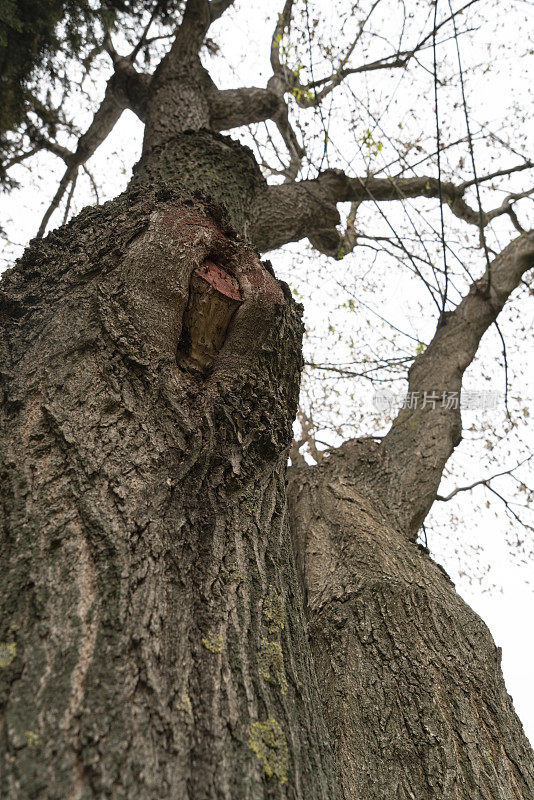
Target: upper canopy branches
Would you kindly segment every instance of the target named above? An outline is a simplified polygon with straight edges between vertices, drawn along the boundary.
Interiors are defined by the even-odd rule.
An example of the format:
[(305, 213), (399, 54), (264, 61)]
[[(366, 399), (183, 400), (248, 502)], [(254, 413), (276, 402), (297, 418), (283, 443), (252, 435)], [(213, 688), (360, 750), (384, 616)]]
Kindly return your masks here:
[[(282, 168), (273, 171), (285, 177), (285, 184), (272, 186), (260, 197), (251, 234), (260, 250), (267, 250), (306, 236), (318, 250), (336, 258), (349, 252), (358, 243), (357, 214), (360, 202), (379, 203), (418, 197), (441, 198), (457, 218), (472, 225), (486, 225), (498, 216), (507, 215), (520, 233), (523, 229), (514, 209), (514, 202), (533, 193), (529, 187), (518, 192), (510, 191), (502, 202), (482, 214), (465, 199), (473, 181), (438, 180), (434, 175), (419, 176), (402, 168), (394, 177), (380, 177), (371, 170), (358, 174), (352, 168), (320, 171), (315, 179), (297, 180), (302, 175), (304, 160), (313, 158), (306, 151), (304, 129), (292, 111), (319, 108), (330, 95), (353, 75), (406, 67), (430, 48), (437, 34), (449, 35), (453, 18), (461, 19), (479, 0), (469, 0), (434, 23), (431, 16), (426, 18), (422, 31), (409, 42), (403, 28), (395, 42), (383, 37), (382, 55), (376, 59), (376, 45), (369, 60), (353, 64), (364, 37), (381, 38), (369, 29), (384, 0), (374, 0), (351, 14), (360, 15), (352, 33), (322, 49), (322, 75), (314, 73), (312, 45), (319, 20), (307, 1), (286, 0), (276, 17), (270, 43), (270, 64), (272, 72), (265, 86), (219, 90), (201, 62), (200, 52), (207, 44), (211, 25), (234, 5), (234, 0), (147, 1), (130, 4), (128, 14), (124, 16), (109, 2), (110, 12), (93, 28), (94, 53), (106, 53), (114, 66), (102, 100), (85, 132), (77, 137), (72, 148), (64, 146), (66, 125), (57, 127), (60, 136), (31, 116), (9, 140), (9, 157), (4, 160), (4, 172), (45, 149), (60, 158), (67, 167), (38, 232), (42, 236), (53, 214), (66, 197), (77, 175), (111, 131), (125, 109), (131, 109), (145, 124), (145, 151), (183, 130), (206, 127), (219, 132), (270, 121), (276, 125), (284, 149), (274, 144)], [(525, 160), (480, 178), (485, 182), (531, 168), (530, 162)], [(336, 230), (341, 220), (335, 206), (342, 202), (353, 202), (345, 233)], [(160, 61), (152, 72), (139, 70), (140, 55), (150, 53)], [(301, 57), (290, 42), (295, 27), (300, 30)], [(279, 222), (268, 211), (274, 207), (285, 210)], [(130, 53), (122, 54), (124, 39), (131, 45)], [(325, 153), (329, 134), (323, 118)], [(325, 59), (333, 68), (324, 74)], [(171, 39), (165, 50), (162, 42)], [(118, 32), (120, 22), (127, 27)]]
[[(145, 125), (144, 154), (155, 153), (184, 131), (206, 129), (216, 133), (248, 127), (249, 143), (256, 145), (255, 157), (265, 175), (276, 176), (270, 185), (260, 174), (253, 201), (246, 204), (247, 221), (242, 228), (261, 253), (304, 238), (323, 253), (338, 260), (372, 237), (364, 211), (374, 207), (391, 229), (399, 253), (430, 289), (440, 314), (451, 307), (447, 269), (423, 243), (422, 227), (414, 231), (421, 258), (417, 264), (391, 222), (391, 204), (421, 198), (438, 202), (461, 222), (482, 232), (495, 220), (503, 216), (524, 236), (523, 211), (516, 213), (516, 204), (534, 194), (534, 182), (511, 183), (534, 167), (519, 143), (500, 132), (486, 136), (507, 151), (505, 167), (485, 158), (485, 172), (474, 179), (460, 158), (447, 160), (448, 149), (467, 150), (465, 138), (444, 118), (454, 112), (454, 102), (461, 106), (461, 91), (446, 95), (439, 123), (444, 129), (437, 147), (443, 163), (436, 170), (436, 130), (416, 129), (420, 122), (413, 105), (397, 116), (388, 131), (382, 119), (403, 92), (423, 76), (425, 82), (416, 101), (431, 109), (425, 118), (434, 124), (431, 89), (445, 93), (459, 76), (439, 66), (443, 80), (431, 68), (432, 48), (468, 31), (478, 22), (472, 15), (478, 0), (439, 5), (441, 16), (434, 21), (433, 4), (417, 4), (416, 24), (395, 0), (366, 0), (355, 5), (347, 2), (345, 16), (330, 21), (331, 33), (322, 35), (319, 31), (338, 0), (324, 8), (319, 0), (280, 0), (278, 9), (264, 9), (271, 26), (262, 37), (267, 71), (261, 85), (219, 89), (207, 67), (206, 52), (214, 53), (217, 47), (210, 38), (220, 25), (230, 62), (233, 48), (247, 51), (237, 20), (253, 18), (254, 8), (228, 0), (146, 0), (124, 4), (103, 2), (109, 13), (100, 16), (91, 31), (92, 52), (80, 60), (81, 73), (75, 76), (81, 87), (98, 57), (110, 72), (102, 98), (84, 132), (80, 133), (66, 112), (65, 96), (43, 92), (19, 127), (5, 139), (3, 173), (45, 149), (64, 162), (64, 172), (38, 232), (43, 235), (62, 203), (66, 220), (77, 176), (113, 129), (125, 109), (132, 110)], [(437, 480), (454, 444), (457, 420), (439, 439), (438, 467), (409, 527), (414, 530), (437, 489)], [(379, 71), (385, 79), (389, 70), (400, 82), (410, 66), (412, 79), (378, 100), (373, 114), (369, 100), (371, 78)], [(389, 446), (388, 457), (402, 461), (402, 449)], [(488, 311), (471, 351), (475, 352), (490, 315)], [(485, 206), (478, 208), (473, 196), (480, 185)], [(476, 125), (478, 139), (486, 137), (483, 120)], [(377, 18), (386, 6), (397, 19)], [(426, 259), (430, 280), (418, 264)], [(491, 201), (483, 190), (489, 185), (494, 192)], [(346, 153), (337, 148), (338, 140), (347, 144)], [(412, 489), (405, 485), (400, 504)], [(401, 434), (398, 425), (387, 442)], [(421, 467), (411, 452), (413, 469)], [(411, 485), (423, 484), (416, 473)], [(434, 379), (426, 375), (424, 391)], [(237, 72), (234, 62), (226, 75)], [(341, 214), (346, 214), (342, 231)]]

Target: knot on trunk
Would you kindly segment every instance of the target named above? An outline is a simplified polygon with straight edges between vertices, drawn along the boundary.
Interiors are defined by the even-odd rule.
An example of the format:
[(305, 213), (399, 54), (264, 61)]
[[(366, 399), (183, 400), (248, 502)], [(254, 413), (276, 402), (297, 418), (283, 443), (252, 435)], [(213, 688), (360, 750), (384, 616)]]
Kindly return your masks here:
[(224, 208), (228, 223), (240, 235), (247, 236), (249, 220), (256, 195), (265, 188), (266, 183), (250, 149), (226, 136), (203, 129), (199, 131), (185, 131), (146, 152), (134, 168), (131, 187), (171, 188), (178, 191), (183, 198), (194, 198), (206, 204), (216, 204)]

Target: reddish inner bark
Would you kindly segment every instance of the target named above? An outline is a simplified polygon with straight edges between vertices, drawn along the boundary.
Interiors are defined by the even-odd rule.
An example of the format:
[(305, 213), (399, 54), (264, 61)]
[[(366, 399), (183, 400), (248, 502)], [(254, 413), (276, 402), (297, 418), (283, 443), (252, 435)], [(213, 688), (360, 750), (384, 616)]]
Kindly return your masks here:
[(234, 300), (241, 302), (242, 298), (237, 280), (227, 272), (211, 261), (207, 260), (193, 273), (202, 278), (216, 290), (221, 294)]

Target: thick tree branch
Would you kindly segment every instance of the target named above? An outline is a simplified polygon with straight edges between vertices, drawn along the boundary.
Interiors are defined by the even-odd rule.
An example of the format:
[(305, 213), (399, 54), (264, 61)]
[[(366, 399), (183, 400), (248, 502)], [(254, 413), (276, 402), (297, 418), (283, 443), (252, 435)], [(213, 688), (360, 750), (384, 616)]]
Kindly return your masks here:
[(345, 230), (341, 237), (340, 245), (336, 254), (338, 258), (342, 258), (352, 252), (358, 243), (358, 235), (356, 229), (356, 216), (360, 203), (352, 200), (346, 223)]
[(297, 79), (280, 57), (280, 51), (281, 41), (284, 35), (290, 28), (294, 0), (286, 0), (282, 13), (279, 14), (271, 42), (270, 58), (273, 74), (268, 83), (268, 88), (280, 98), (280, 102), (276, 114), (272, 117), (287, 148), (290, 156), (290, 164), (284, 171), (287, 180), (294, 180), (298, 173), (304, 152), (289, 121), (288, 109), (284, 97), (285, 93), (293, 87)]
[[(267, 88), (249, 87), (220, 91), (206, 74), (204, 82), (204, 91), (209, 109), (209, 125), (213, 130), (222, 131), (271, 119), (275, 122), (290, 155), (290, 163), (283, 173), (291, 180), (296, 177), (304, 152), (289, 121), (287, 104), (284, 98), (290, 79), (287, 68), (280, 61), (280, 43), (283, 35), (290, 25), (293, 0), (286, 0), (283, 11), (278, 17), (271, 44), (271, 63), (273, 67), (273, 74), (268, 83)], [(226, 0), (211, 3), (211, 22), (232, 4)], [(176, 57), (172, 49), (166, 60), (174, 60)]]
[(294, 0), (286, 0), (282, 13), (278, 15), (276, 26), (271, 41), (270, 60), (274, 75), (279, 77), (283, 83), (284, 91), (287, 86), (287, 74), (289, 70), (282, 62), (280, 55), (280, 47), (281, 41), (284, 35), (290, 28), (293, 4)]
[(67, 189), (71, 183), (78, 170), (93, 154), (110, 133), (124, 110), (129, 104), (123, 92), (117, 91), (115, 74), (108, 83), (102, 102), (86, 132), (79, 139), (76, 150), (66, 160), (67, 168), (61, 180), (57, 191), (43, 218), (37, 234), (37, 238), (42, 237), (52, 215), (59, 205)]
[(234, 0), (211, 0), (210, 5), (210, 18), (211, 22), (213, 22), (220, 18), (225, 12), (228, 9), (234, 4)]
[[(391, 178), (357, 177), (351, 179), (338, 170), (328, 170), (317, 178), (337, 202), (350, 201), (389, 201), (421, 197), (436, 198), (440, 195), (439, 180), (433, 177)], [(479, 226), (480, 220), (479, 212), (471, 207), (464, 199), (464, 193), (471, 183), (456, 186), (450, 182), (444, 180), (441, 184), (441, 195), (454, 215), (468, 223)], [(532, 194), (532, 189), (516, 195), (511, 195), (498, 207), (483, 214), (483, 224), (487, 225), (493, 218), (507, 213), (511, 201)]]
[(173, 61), (173, 56), (179, 52), (182, 58), (187, 54), (198, 54), (203, 43), (207, 32), (211, 23), (210, 4), (208, 0), (187, 0), (181, 24), (176, 33), (175, 39), (170, 52), (174, 54), (168, 61)]
[[(331, 256), (340, 257), (344, 239), (336, 228), (340, 221), (336, 206), (340, 202), (362, 203), (367, 202), (380, 203), (420, 197), (438, 198), (440, 193), (439, 181), (435, 177), (391, 178), (361, 177), (351, 178), (339, 170), (326, 170), (315, 179), (268, 187), (263, 196), (259, 198), (252, 227), (254, 242), (263, 252), (307, 236), (317, 249)], [(480, 222), (479, 213), (466, 202), (463, 195), (470, 186), (469, 182), (458, 186), (446, 181), (441, 184), (441, 194), (453, 214), (463, 221), (478, 227)], [(492, 219), (505, 214), (510, 214), (512, 203), (522, 197), (530, 196), (534, 191), (530, 189), (524, 192), (509, 195), (501, 205), (483, 214), (483, 224), (487, 225)], [(514, 167), (508, 172), (517, 171), (519, 167)], [(281, 212), (274, 218), (275, 209)], [(521, 170), (528, 167), (520, 164)], [(480, 181), (488, 179), (484, 175)]]
[(183, 57), (187, 55), (198, 55), (210, 26), (214, 21), (221, 17), (224, 12), (233, 5), (234, 0), (195, 0), (187, 0), (181, 24), (177, 30), (174, 42), (170, 52), (173, 53), (168, 61), (174, 61), (178, 53)]
[(116, 95), (125, 108), (129, 108), (143, 121), (145, 121), (146, 111), (146, 106), (149, 95), (152, 76), (146, 73), (141, 73), (136, 70), (129, 57), (118, 59), (115, 63), (115, 73), (111, 80), (111, 85)]
[(218, 90), (214, 86), (207, 91), (211, 129), (218, 131), (226, 131), (236, 127), (264, 121), (270, 119), (275, 122), (286, 145), (290, 155), (290, 166), (283, 172), (287, 177), (293, 180), (297, 175), (304, 152), (289, 122), (287, 106), (283, 96), (268, 88), (266, 89), (253, 87), (228, 90)]
[[(409, 382), (406, 402), (387, 435), (378, 443), (370, 439), (350, 439), (334, 452), (337, 472), (349, 483), (353, 483), (362, 495), (387, 505), (388, 516), (398, 531), (413, 541), (428, 512), (436, 498), (444, 467), (461, 438), (462, 427), (460, 399), (463, 375), (475, 356), (484, 333), (495, 321), (510, 295), (521, 282), (523, 274), (534, 267), (534, 230), (513, 240), (490, 264), (491, 282), (488, 282), (488, 272), (472, 284), (468, 293), (454, 311), (445, 313), (439, 320), (436, 332), (428, 348), (415, 359), (409, 371)], [(490, 491), (495, 491), (487, 481), (483, 481)]]
[(217, 3), (214, 7), (206, 0), (188, 0), (181, 24), (177, 30), (173, 44), (156, 69), (150, 87), (150, 93), (145, 110), (145, 134), (142, 152), (146, 152), (155, 146), (161, 144), (179, 132), (190, 129), (197, 130), (210, 127), (210, 110), (208, 97), (216, 92), (215, 84), (201, 63), (199, 53), (210, 25), (232, 3), (226, 2)]
[(289, 120), (288, 108), (285, 101), (280, 107), (273, 119), (277, 126), (279, 132), (288, 150), (290, 157), (290, 162), (285, 171), (286, 181), (294, 181), (298, 174), (305, 151), (301, 146)]
[(273, 250), (289, 242), (298, 241), (303, 238), (309, 238), (313, 245), (322, 252), (336, 253), (340, 242), (340, 235), (336, 228), (341, 220), (336, 206), (336, 202), (318, 179), (314, 180), (286, 183), (268, 187), (257, 199), (253, 209), (249, 236), (261, 253)]
[(409, 371), (409, 382), (406, 408), (402, 409), (380, 446), (380, 475), (375, 478), (386, 483), (390, 506), (411, 537), (415, 536), (436, 497), (444, 466), (461, 439), (461, 410), (459, 400), (463, 375), (475, 356), (483, 335), (494, 322), (510, 295), (521, 281), (523, 274), (534, 266), (534, 231), (513, 240), (490, 264), (491, 282), (487, 271), (481, 279), (472, 284), (469, 292), (454, 311), (442, 315), (433, 339), (427, 349), (417, 357)]
[(254, 87), (237, 89), (219, 90), (215, 88), (208, 92), (211, 128), (217, 131), (227, 131), (233, 128), (273, 119), (278, 113), (282, 100), (276, 93), (268, 89)]

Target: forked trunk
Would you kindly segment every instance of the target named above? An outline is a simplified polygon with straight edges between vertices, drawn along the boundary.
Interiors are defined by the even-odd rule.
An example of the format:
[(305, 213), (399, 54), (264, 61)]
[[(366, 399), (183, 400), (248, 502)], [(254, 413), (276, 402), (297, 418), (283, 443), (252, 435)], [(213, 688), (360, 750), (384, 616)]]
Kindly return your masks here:
[(322, 466), (291, 471), (292, 528), (299, 570), (294, 566), (284, 479), (301, 370), (301, 321), (288, 290), (259, 259), (245, 238), (259, 228), (254, 205), (265, 185), (249, 150), (204, 130), (179, 134), (147, 151), (126, 194), (102, 207), (84, 211), (75, 221), (32, 246), (1, 283), (2, 497), (0, 623), (0, 791), (3, 798), (62, 800), (177, 800), (289, 798), (298, 800), (434, 800), (530, 800), (534, 795), (531, 753), (504, 687), (497, 652), (484, 624), (461, 602), (450, 582), (393, 517), (374, 445), (348, 442)]

